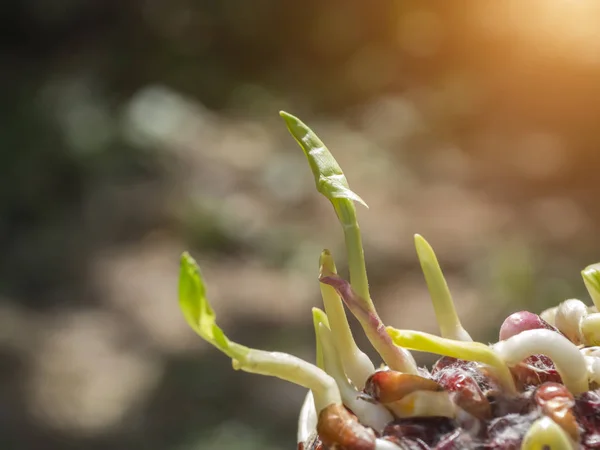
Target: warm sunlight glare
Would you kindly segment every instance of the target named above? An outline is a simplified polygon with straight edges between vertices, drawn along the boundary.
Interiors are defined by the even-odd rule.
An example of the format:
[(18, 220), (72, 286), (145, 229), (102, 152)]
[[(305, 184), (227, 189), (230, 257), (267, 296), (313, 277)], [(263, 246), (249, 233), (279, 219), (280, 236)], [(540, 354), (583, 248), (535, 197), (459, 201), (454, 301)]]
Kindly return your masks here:
[(483, 31), (496, 36), (509, 37), (518, 41), (524, 51), (530, 53), (533, 49), (537, 53), (553, 57), (565, 58), (593, 64), (600, 64), (600, 2), (595, 0), (537, 0), (525, 2), (518, 0), (510, 0), (502, 2), (482, 2), (476, 9), (475, 15)]

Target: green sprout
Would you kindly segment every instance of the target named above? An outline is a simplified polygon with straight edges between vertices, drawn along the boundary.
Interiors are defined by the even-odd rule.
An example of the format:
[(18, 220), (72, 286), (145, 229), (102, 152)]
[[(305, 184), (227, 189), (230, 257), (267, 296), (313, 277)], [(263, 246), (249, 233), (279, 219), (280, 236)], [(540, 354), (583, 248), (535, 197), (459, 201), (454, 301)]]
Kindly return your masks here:
[[(499, 404), (506, 400), (528, 400), (541, 393), (531, 386), (546, 386), (537, 401), (552, 402), (556, 383), (543, 381), (539, 374), (545, 371), (526, 362), (531, 355), (546, 355), (572, 397), (582, 394), (600, 382), (600, 263), (592, 265), (581, 272), (595, 307), (589, 307), (579, 300), (571, 299), (543, 312), (540, 317), (558, 329), (552, 329), (540, 320), (533, 320), (539, 328), (529, 329), (521, 324), (514, 329), (516, 334), (500, 332), (500, 342), (488, 345), (473, 341), (461, 323), (446, 281), (433, 249), (423, 237), (415, 235), (415, 247), (432, 301), (441, 336), (384, 326), (370, 296), (361, 235), (354, 202), (366, 204), (349, 186), (340, 166), (314, 132), (294, 116), (281, 111), (288, 129), (303, 150), (314, 176), (317, 190), (330, 201), (343, 229), (350, 276), (349, 282), (339, 275), (332, 254), (326, 249), (319, 257), (319, 279), (324, 311), (315, 307), (312, 312), (316, 343), (316, 366), (289, 354), (252, 349), (230, 340), (216, 322), (216, 315), (207, 298), (206, 290), (198, 265), (187, 252), (181, 256), (179, 287), (179, 305), (188, 324), (201, 337), (232, 359), (233, 369), (281, 378), (309, 389), (299, 416), (298, 439), (301, 448), (316, 448), (314, 444), (351, 449), (396, 450), (401, 448), (389, 439), (389, 423), (405, 418), (444, 417), (453, 418), (460, 428), (472, 419), (467, 397), (460, 400), (463, 379), (477, 380), (452, 366), (467, 361), (477, 362), (481, 376), (493, 379), (483, 399), (488, 407), (495, 398)], [(564, 429), (550, 418), (543, 416), (529, 428), (521, 443), (522, 450), (574, 450), (584, 430), (567, 433), (569, 425), (580, 426), (574, 409)], [(437, 367), (459, 376), (460, 380), (449, 386), (442, 384), (433, 372), (418, 368), (409, 350), (433, 353), (462, 360)], [(359, 349), (352, 335), (344, 304), (357, 319), (369, 340), (388, 367), (377, 370), (367, 355)], [(546, 413), (543, 408), (531, 412), (524, 424)], [(384, 393), (403, 393), (392, 398)], [(521, 372), (524, 366), (535, 374)], [(532, 313), (526, 312), (535, 319), (540, 319)], [(560, 415), (553, 415), (558, 423)]]
[[(416, 364), (408, 352), (402, 352), (394, 349), (389, 339), (384, 333), (376, 332), (373, 327), (374, 321), (381, 322), (370, 297), (361, 235), (356, 212), (354, 201), (367, 205), (358, 195), (351, 191), (345, 176), (336, 160), (316, 134), (299, 119), (285, 112), (279, 112), (284, 120), (289, 131), (303, 150), (313, 173), (318, 191), (326, 197), (332, 204), (343, 229), (349, 266), (350, 281), (358, 309), (365, 313), (356, 316), (370, 341), (389, 367), (395, 370), (413, 373), (417, 372)], [(356, 314), (357, 309), (351, 311)]]
[(216, 323), (216, 316), (206, 297), (206, 288), (195, 260), (189, 254), (184, 253), (181, 258), (179, 285), (179, 304), (186, 320), (192, 329), (205, 340), (213, 345), (232, 359), (234, 369), (246, 371), (252, 373), (277, 377), (304, 387), (313, 391), (316, 410), (320, 411), (332, 404), (342, 404), (341, 397), (336, 381), (321, 369), (296, 357), (286, 354), (252, 349), (230, 341)]
[(298, 118), (282, 111), (280, 115), (285, 121), (287, 128), (304, 152), (314, 176), (317, 190), (331, 202), (343, 228), (348, 256), (350, 276), (353, 287), (366, 303), (369, 310), (373, 310), (374, 306), (370, 297), (361, 235), (357, 219), (356, 209), (353, 202), (355, 201), (367, 207), (367, 205), (357, 194), (350, 190), (347, 180), (336, 160), (318, 136)]
[(423, 271), (433, 304), (435, 313), (440, 329), (441, 337), (463, 341), (472, 341), (472, 339), (466, 330), (462, 327), (453, 302), (448, 286), (438, 262), (437, 258), (430, 244), (421, 236), (416, 234), (414, 238), (418, 257)]
[(535, 421), (531, 426), (525, 435), (521, 445), (521, 450), (573, 450), (577, 448), (562, 427), (560, 426), (550, 418), (545, 416)]

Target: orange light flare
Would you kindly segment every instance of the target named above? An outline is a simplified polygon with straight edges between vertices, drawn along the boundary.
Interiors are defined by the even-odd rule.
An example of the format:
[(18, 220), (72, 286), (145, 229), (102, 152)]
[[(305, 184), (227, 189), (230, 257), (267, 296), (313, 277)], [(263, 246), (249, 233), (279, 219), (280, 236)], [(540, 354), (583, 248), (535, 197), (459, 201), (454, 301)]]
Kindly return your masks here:
[(490, 37), (505, 38), (517, 41), (522, 51), (529, 53), (537, 53), (541, 56), (555, 57), (568, 60), (600, 65), (600, 0), (505, 0), (503, 1), (477, 2), (472, 10), (473, 18), (480, 32)]

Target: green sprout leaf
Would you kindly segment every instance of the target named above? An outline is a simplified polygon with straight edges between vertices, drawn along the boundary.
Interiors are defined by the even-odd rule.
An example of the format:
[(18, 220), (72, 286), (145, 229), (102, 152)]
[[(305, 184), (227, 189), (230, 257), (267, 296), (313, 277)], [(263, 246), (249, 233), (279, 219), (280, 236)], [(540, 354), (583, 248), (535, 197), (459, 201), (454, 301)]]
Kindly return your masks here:
[(594, 304), (599, 311), (600, 309), (600, 263), (596, 263), (589, 266), (585, 268), (582, 272), (583, 279), (587, 289), (592, 299)]
[(356, 201), (366, 206), (365, 202), (349, 188), (348, 182), (339, 165), (325, 145), (310, 128), (297, 118), (283, 111), (279, 113), (284, 120), (289, 131), (303, 150), (308, 161), (315, 179), (317, 190), (327, 198), (332, 204), (343, 229), (348, 256), (350, 279), (353, 287), (366, 304), (369, 311), (374, 309), (369, 293), (368, 282), (361, 236), (354, 203)]
[(280, 114), (286, 123), (288, 129), (303, 150), (308, 160), (310, 167), (315, 179), (317, 190), (330, 200), (335, 199), (346, 199), (358, 202), (368, 208), (366, 203), (357, 194), (350, 190), (348, 183), (343, 173), (341, 168), (333, 156), (315, 133), (296, 117), (285, 112), (281, 111)]
[[(360, 229), (358, 224), (354, 200), (366, 206), (359, 196), (350, 190), (348, 183), (339, 165), (324, 144), (309, 127), (297, 118), (285, 112), (280, 112), (281, 117), (285, 120), (288, 130), (303, 150), (313, 173), (318, 191), (324, 195), (332, 204), (343, 229), (345, 239), (352, 290), (358, 294), (353, 297), (354, 301), (359, 303), (356, 308), (349, 308), (357, 317), (370, 341), (386, 362), (392, 369), (416, 373), (416, 365), (410, 353), (403, 350), (395, 349), (388, 336), (384, 333), (382, 323), (381, 332), (375, 332), (373, 324), (369, 322), (370, 318), (376, 318), (381, 323), (370, 296)], [(333, 286), (341, 294), (335, 285), (336, 275), (332, 272), (331, 276), (322, 277), (321, 280), (328, 279), (334, 283), (325, 283)], [(327, 271), (332, 269), (324, 267)], [(347, 299), (343, 298), (347, 305)]]
[(495, 351), (488, 346), (484, 344), (476, 342), (464, 342), (443, 338), (426, 333), (409, 330), (399, 330), (392, 327), (387, 327), (386, 330), (396, 345), (412, 350), (431, 353), (482, 363), (490, 367), (505, 390), (510, 393), (517, 393), (516, 388), (511, 374), (509, 369), (502, 359), (497, 355)]
[(278, 352), (270, 352), (248, 348), (229, 340), (216, 323), (216, 316), (206, 297), (206, 289), (198, 267), (194, 260), (188, 253), (184, 253), (181, 258), (181, 262), (179, 286), (179, 304), (185, 318), (191, 328), (205, 340), (213, 345), (232, 359), (234, 369), (262, 375), (274, 376), (312, 390), (317, 413), (332, 404), (342, 404), (341, 397), (336, 381), (321, 369), (294, 356)]
[(185, 318), (190, 327), (205, 340), (216, 347), (232, 359), (242, 358), (248, 353), (249, 348), (230, 342), (221, 329), (216, 323), (216, 316), (206, 297), (206, 289), (198, 266), (194, 259), (186, 252), (182, 255), (180, 265), (179, 292), (179, 304)]
[(430, 244), (421, 236), (416, 234), (414, 238), (418, 257), (423, 271), (430, 294), (442, 337), (452, 339), (463, 341), (472, 341), (472, 339), (466, 330), (462, 326), (458, 317), (452, 297), (436, 256)]
[(526, 434), (522, 442), (521, 450), (572, 450), (576, 447), (565, 431), (549, 417), (542, 417), (534, 422)]

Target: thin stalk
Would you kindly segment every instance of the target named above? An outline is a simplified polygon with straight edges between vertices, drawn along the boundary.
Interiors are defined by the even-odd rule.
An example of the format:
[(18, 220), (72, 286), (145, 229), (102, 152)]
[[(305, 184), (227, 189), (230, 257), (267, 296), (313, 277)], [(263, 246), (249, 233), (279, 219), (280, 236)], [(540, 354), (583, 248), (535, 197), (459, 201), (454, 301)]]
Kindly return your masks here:
[(500, 383), (507, 392), (511, 394), (516, 394), (517, 392), (512, 375), (506, 364), (496, 352), (491, 348), (484, 344), (476, 342), (465, 342), (442, 338), (431, 334), (409, 330), (398, 330), (391, 327), (387, 327), (387, 332), (391, 337), (394, 343), (408, 349), (442, 355), (486, 364), (493, 372)]
[(320, 278), (321, 282), (331, 286), (336, 290), (355, 317), (359, 320), (368, 339), (386, 363), (390, 369), (406, 373), (414, 374), (418, 374), (417, 366), (410, 352), (403, 348), (394, 344), (391, 338), (386, 332), (385, 326), (378, 315), (376, 311), (369, 311), (366, 307), (365, 303), (354, 291), (349, 283), (337, 275), (329, 272), (323, 266)]
[(332, 201), (337, 216), (343, 228), (350, 275), (350, 281), (353, 289), (366, 303), (367, 309), (371, 311), (375, 309), (369, 291), (369, 287), (360, 228), (357, 220), (356, 209), (352, 201), (341, 199), (336, 199)]
[[(332, 332), (335, 345), (340, 354), (345, 372), (350, 379), (357, 388), (362, 389), (367, 379), (376, 370), (369, 357), (359, 349), (353, 337), (347, 318), (341, 298), (333, 287), (323, 283), (319, 283), (325, 310), (329, 319), (329, 326)], [(326, 271), (333, 274), (337, 274), (337, 272), (333, 258), (328, 250), (324, 250), (320, 256), (320, 272)]]

